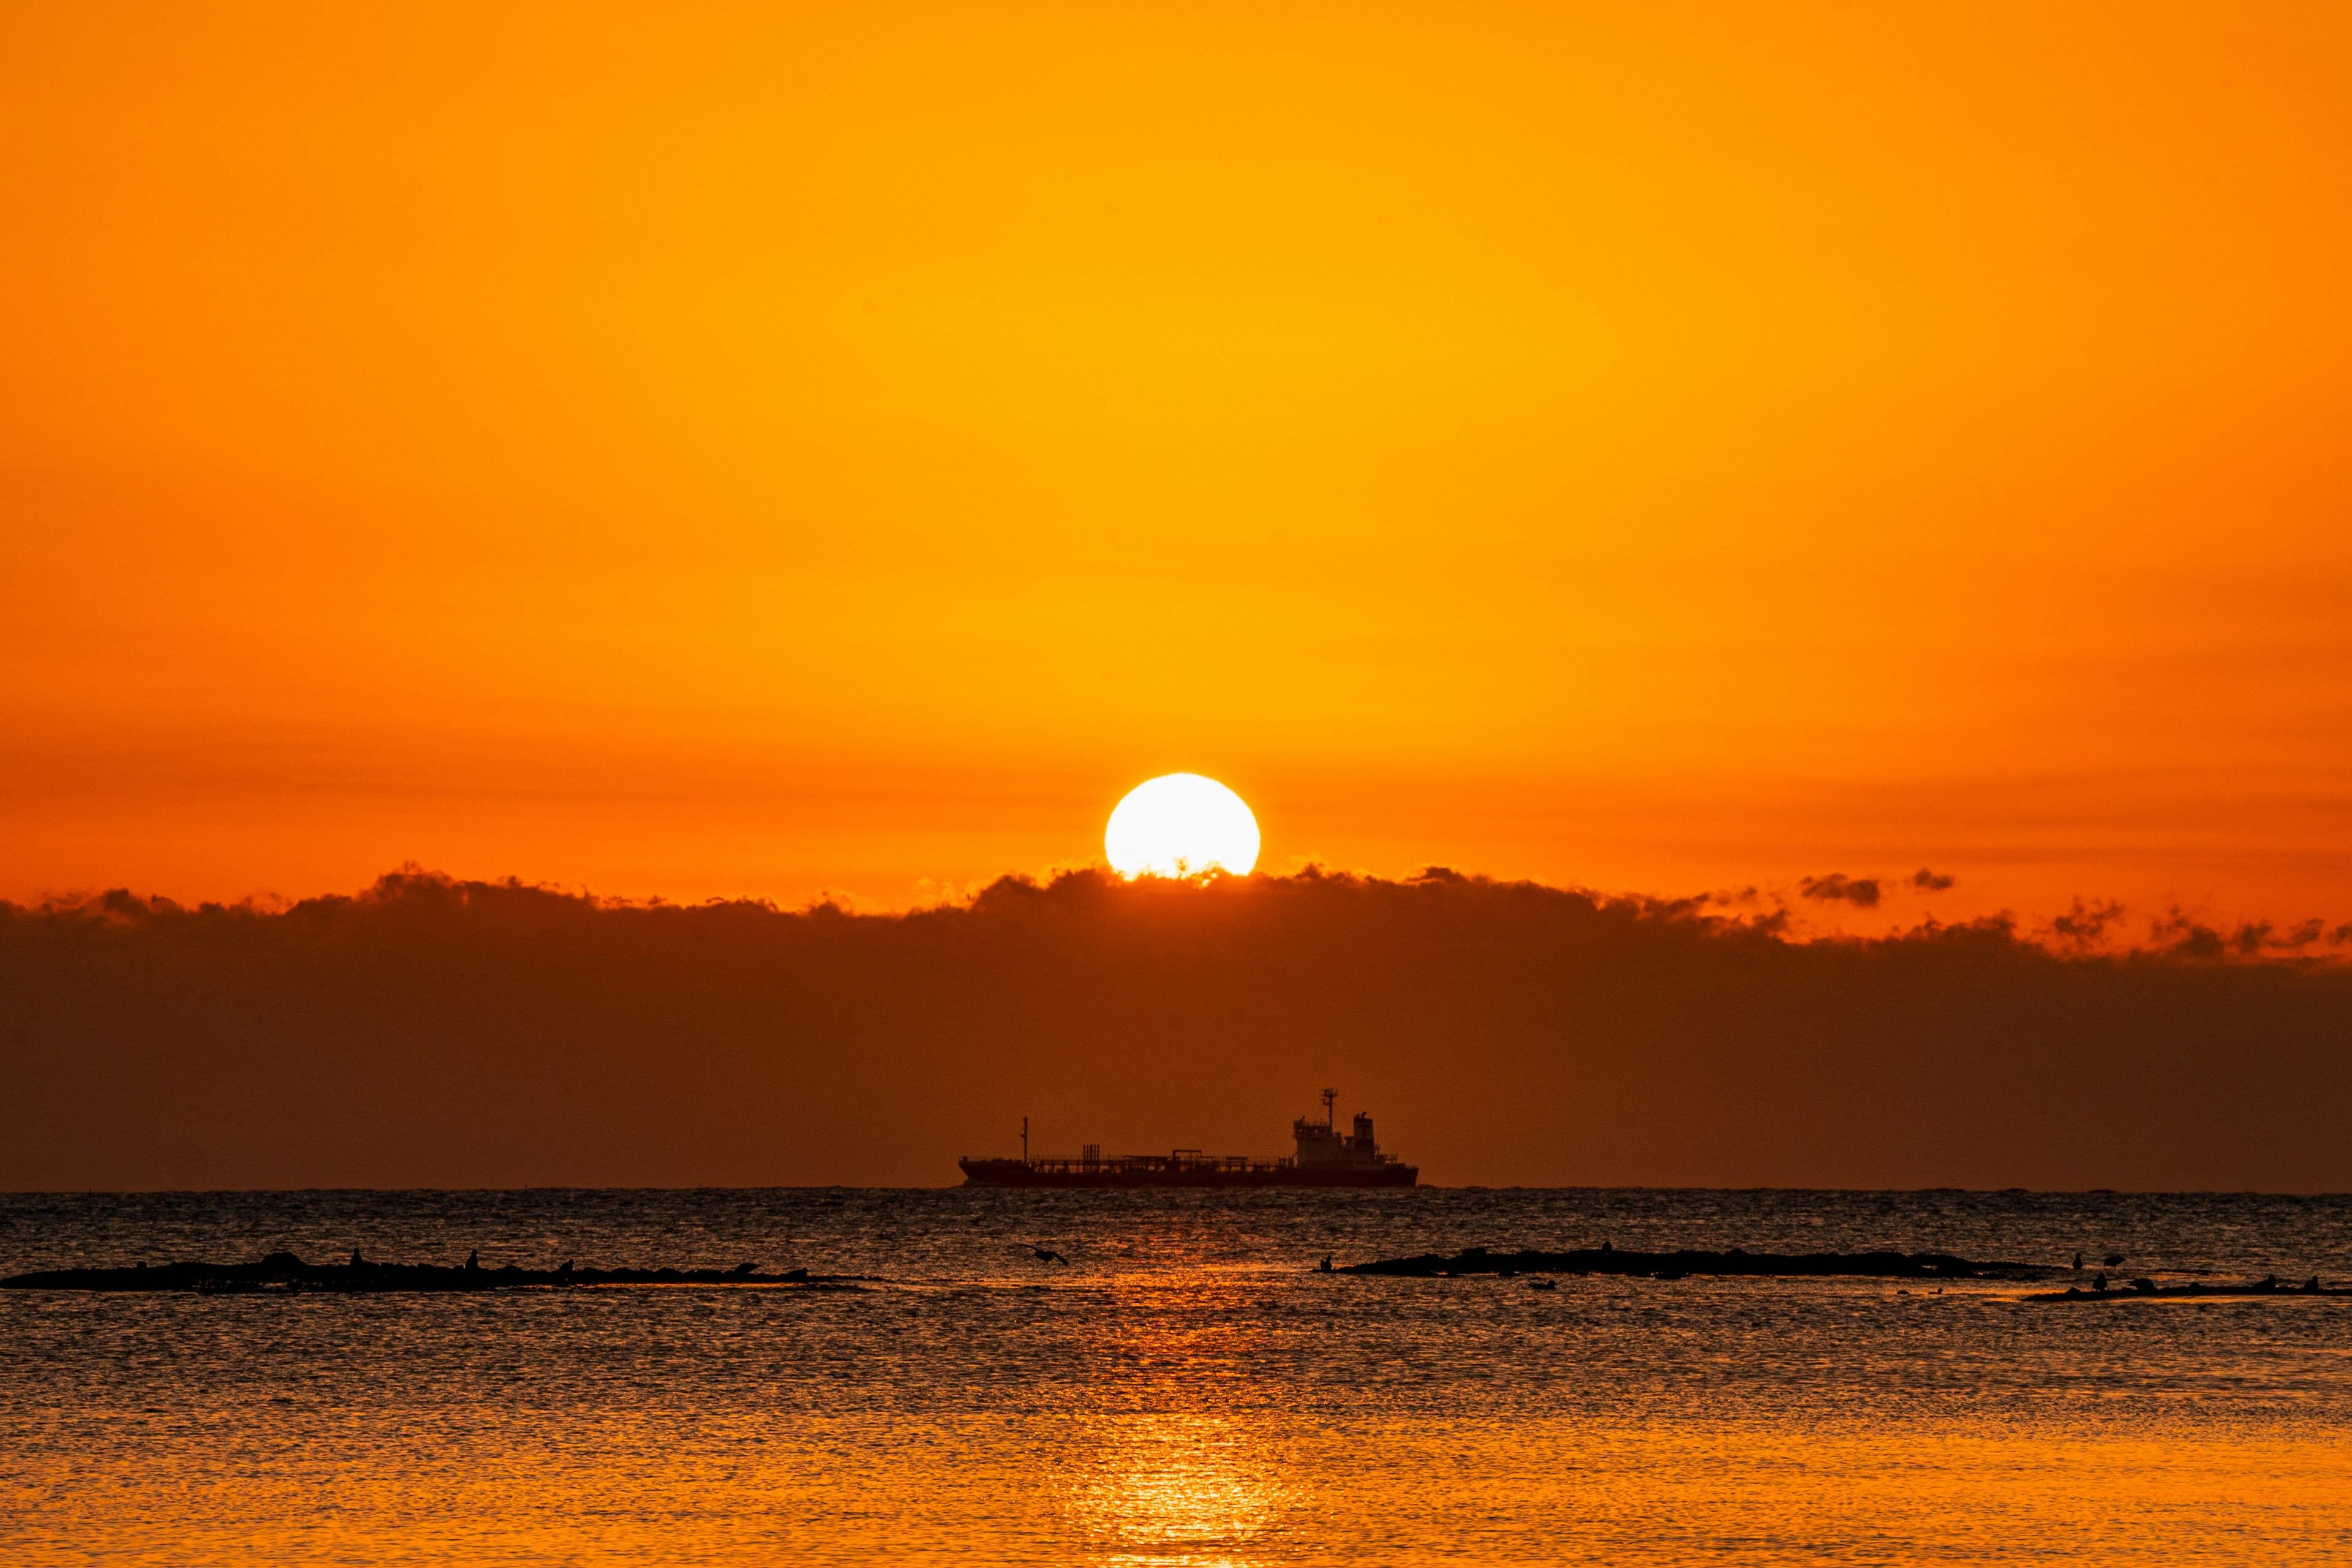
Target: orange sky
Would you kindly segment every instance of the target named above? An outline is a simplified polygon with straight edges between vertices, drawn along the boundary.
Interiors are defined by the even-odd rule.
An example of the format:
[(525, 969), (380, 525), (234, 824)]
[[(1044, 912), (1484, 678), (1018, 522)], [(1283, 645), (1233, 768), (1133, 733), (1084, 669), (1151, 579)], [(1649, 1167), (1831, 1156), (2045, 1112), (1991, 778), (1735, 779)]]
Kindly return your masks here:
[(1960, 886), (1881, 915), (2057, 910), (2077, 893), (2225, 915), (2352, 917), (2352, 16), (2339, 6), (9, 6), (0, 16), (0, 898), (121, 883), (188, 899), (353, 889), (400, 861), (668, 897), (842, 889), (885, 907), (1098, 852), (1101, 819), (1132, 783), (1176, 768), (1223, 777), (1258, 807), (1272, 868), (1308, 856), (1389, 873), (1426, 863), (1665, 892), (1937, 868)]

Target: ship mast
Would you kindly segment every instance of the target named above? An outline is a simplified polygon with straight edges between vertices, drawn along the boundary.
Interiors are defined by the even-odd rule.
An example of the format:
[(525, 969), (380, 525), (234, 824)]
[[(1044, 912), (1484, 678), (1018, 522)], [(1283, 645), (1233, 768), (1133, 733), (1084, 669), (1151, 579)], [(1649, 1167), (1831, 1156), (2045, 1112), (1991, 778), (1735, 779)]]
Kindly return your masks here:
[(1325, 1123), (1326, 1128), (1336, 1128), (1335, 1113), (1336, 1089), (1327, 1088), (1321, 1094), (1326, 1111)]
[(1024, 1115), (1023, 1119), (1022, 1129), (1023, 1159), (1024, 1165), (1029, 1160), (1029, 1118)]

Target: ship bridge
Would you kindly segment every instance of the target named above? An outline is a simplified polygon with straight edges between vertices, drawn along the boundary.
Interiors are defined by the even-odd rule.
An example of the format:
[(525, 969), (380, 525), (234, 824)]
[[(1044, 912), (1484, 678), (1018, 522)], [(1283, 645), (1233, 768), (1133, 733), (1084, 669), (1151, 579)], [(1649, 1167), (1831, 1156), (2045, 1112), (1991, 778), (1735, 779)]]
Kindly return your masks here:
[(1366, 1169), (1396, 1163), (1396, 1157), (1379, 1153), (1370, 1115), (1360, 1112), (1353, 1117), (1351, 1131), (1342, 1136), (1335, 1119), (1336, 1090), (1327, 1089), (1322, 1092), (1323, 1116), (1319, 1122), (1302, 1116), (1294, 1121), (1295, 1164), (1301, 1169)]

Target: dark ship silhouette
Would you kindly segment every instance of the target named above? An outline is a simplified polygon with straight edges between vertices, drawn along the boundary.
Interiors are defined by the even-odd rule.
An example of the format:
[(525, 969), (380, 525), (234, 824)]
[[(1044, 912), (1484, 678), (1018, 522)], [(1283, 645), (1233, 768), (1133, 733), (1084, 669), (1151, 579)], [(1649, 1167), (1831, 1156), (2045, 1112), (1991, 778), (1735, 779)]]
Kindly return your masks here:
[(1417, 1184), (1418, 1167), (1379, 1151), (1369, 1114), (1356, 1114), (1350, 1131), (1343, 1135), (1334, 1122), (1335, 1090), (1325, 1089), (1321, 1121), (1301, 1116), (1294, 1121), (1295, 1155), (1265, 1159), (1210, 1155), (1194, 1149), (1177, 1149), (1167, 1154), (1137, 1154), (1102, 1158), (1098, 1145), (1087, 1144), (1078, 1158), (1030, 1158), (1025, 1117), (1020, 1158), (964, 1156), (958, 1162), (969, 1186), (1049, 1188), (1207, 1187), (1411, 1187)]

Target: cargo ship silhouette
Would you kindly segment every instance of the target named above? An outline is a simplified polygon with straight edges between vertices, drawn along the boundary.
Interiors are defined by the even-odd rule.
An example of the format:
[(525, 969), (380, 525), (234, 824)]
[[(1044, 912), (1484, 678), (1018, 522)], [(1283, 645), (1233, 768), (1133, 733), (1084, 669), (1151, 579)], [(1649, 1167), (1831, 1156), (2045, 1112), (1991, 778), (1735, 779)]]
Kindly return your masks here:
[(1098, 1145), (1087, 1144), (1077, 1158), (1030, 1157), (1026, 1117), (1023, 1125), (1023, 1154), (1018, 1158), (963, 1156), (959, 1162), (967, 1186), (1047, 1188), (1209, 1187), (1411, 1187), (1417, 1184), (1418, 1168), (1378, 1149), (1370, 1116), (1360, 1112), (1344, 1136), (1334, 1123), (1335, 1089), (1322, 1092), (1324, 1110), (1320, 1122), (1303, 1116), (1294, 1120), (1295, 1155), (1265, 1159), (1209, 1155), (1196, 1149), (1177, 1149), (1167, 1154), (1136, 1154), (1102, 1158)]

